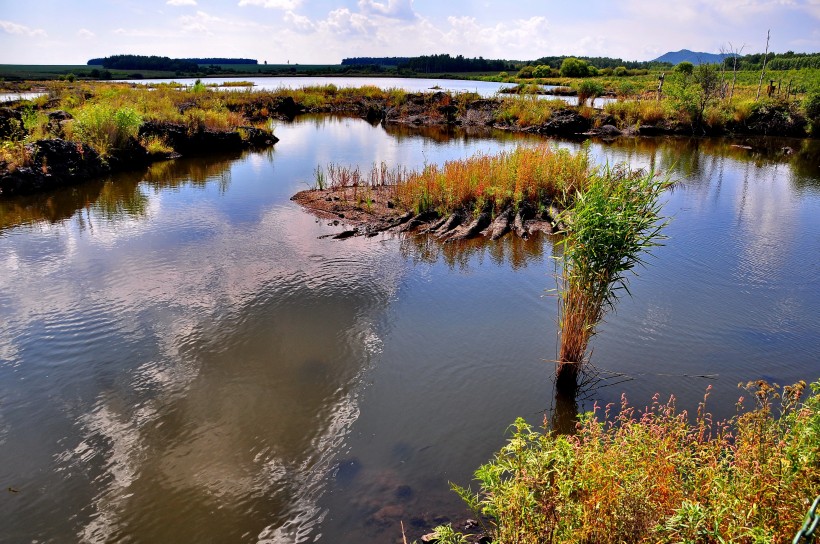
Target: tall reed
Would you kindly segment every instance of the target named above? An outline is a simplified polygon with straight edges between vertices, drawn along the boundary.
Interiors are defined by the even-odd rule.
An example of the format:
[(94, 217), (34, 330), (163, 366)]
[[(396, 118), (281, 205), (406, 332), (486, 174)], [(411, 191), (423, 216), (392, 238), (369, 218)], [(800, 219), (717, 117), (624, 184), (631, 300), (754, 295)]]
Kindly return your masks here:
[(621, 293), (628, 293), (629, 274), (637, 265), (642, 264), (644, 255), (662, 239), (661, 231), (667, 222), (660, 216), (660, 194), (669, 184), (668, 180), (659, 178), (653, 172), (633, 171), (621, 166), (613, 168), (605, 167), (592, 173), (584, 190), (577, 193), (572, 208), (562, 213), (566, 229), (560, 258), (561, 270), (559, 281), (559, 344), (557, 386), (559, 390), (573, 390), (577, 385), (578, 372), (585, 359), (587, 346), (606, 310), (613, 308)]

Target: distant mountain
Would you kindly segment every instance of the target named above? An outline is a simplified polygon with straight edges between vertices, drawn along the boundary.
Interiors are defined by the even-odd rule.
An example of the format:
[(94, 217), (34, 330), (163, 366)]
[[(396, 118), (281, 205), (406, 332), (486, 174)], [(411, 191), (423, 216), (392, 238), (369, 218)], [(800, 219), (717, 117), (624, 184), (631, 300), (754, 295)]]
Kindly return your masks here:
[(732, 54), (717, 54), (701, 52), (695, 52), (685, 49), (675, 52), (668, 52), (652, 61), (653, 62), (667, 62), (675, 65), (685, 61), (691, 62), (692, 64), (697, 65), (702, 63), (707, 64), (719, 63)]

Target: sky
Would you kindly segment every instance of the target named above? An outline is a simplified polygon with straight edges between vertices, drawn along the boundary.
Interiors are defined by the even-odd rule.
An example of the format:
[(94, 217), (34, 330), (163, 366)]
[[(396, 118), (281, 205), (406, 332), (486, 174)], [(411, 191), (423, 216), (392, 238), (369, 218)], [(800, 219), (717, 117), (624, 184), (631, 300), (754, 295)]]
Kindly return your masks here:
[(651, 60), (668, 51), (684, 49), (711, 53), (742, 49), (742, 53), (764, 52), (767, 30), (771, 30), (770, 51), (820, 52), (820, 0), (589, 0), (585, 1), (531, 0), (503, 1), (441, 0), (0, 0), (0, 64), (85, 64), (88, 59), (118, 54), (156, 55), (174, 57), (243, 57), (273, 64), (337, 64), (349, 56), (412, 56), (443, 53), (496, 59), (527, 60), (556, 55), (603, 56), (634, 60)]

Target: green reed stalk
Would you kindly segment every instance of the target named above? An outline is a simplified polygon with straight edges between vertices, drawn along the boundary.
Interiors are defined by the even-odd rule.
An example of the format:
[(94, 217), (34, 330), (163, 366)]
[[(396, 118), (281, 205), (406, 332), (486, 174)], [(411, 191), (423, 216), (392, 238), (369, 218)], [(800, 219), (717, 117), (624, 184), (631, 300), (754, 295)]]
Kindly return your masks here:
[(562, 244), (559, 309), (560, 346), (558, 360), (558, 390), (571, 390), (577, 387), (577, 374), (585, 360), (587, 346), (606, 310), (613, 307), (622, 292), (628, 293), (629, 273), (639, 264), (643, 264), (643, 256), (662, 239), (661, 230), (667, 223), (660, 215), (660, 194), (669, 184), (668, 180), (658, 178), (652, 172), (632, 171), (624, 167), (607, 167), (593, 173), (583, 191), (577, 193), (573, 206), (563, 214), (566, 231)]

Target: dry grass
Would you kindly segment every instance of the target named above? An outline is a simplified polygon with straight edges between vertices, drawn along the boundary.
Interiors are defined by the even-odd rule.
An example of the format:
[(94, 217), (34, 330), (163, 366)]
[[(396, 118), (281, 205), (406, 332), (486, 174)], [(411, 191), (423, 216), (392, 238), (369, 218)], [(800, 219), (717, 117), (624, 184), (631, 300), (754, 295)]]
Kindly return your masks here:
[(314, 188), (335, 190), (346, 187), (387, 187), (392, 188), (398, 207), (419, 212), (435, 211), (442, 215), (464, 210), (476, 213), (487, 210), (499, 211), (509, 206), (531, 206), (534, 210), (554, 203), (562, 207), (570, 206), (577, 193), (584, 191), (591, 169), (588, 153), (586, 149), (574, 153), (553, 148), (546, 144), (531, 147), (522, 146), (494, 155), (479, 153), (465, 159), (449, 161), (442, 166), (430, 165), (421, 170), (411, 171), (401, 167), (390, 168), (384, 163), (373, 165), (367, 173), (358, 168), (330, 164), (326, 169), (318, 168), (315, 172)]
[(516, 125), (521, 128), (540, 125), (546, 122), (554, 112), (569, 107), (566, 102), (558, 98), (550, 99), (540, 98), (534, 94), (521, 96), (504, 98), (496, 114), (496, 121), (505, 124)]
[(634, 126), (644, 124), (654, 124), (666, 118), (667, 114), (664, 103), (651, 100), (626, 100), (622, 101), (611, 102), (605, 105), (603, 109), (605, 113), (611, 115), (618, 121), (621, 126)]
[(533, 147), (520, 147), (491, 156), (479, 153), (467, 159), (450, 161), (441, 166), (431, 165), (420, 171), (410, 173), (396, 189), (398, 201), (405, 207), (419, 212), (435, 210), (442, 214), (464, 209), (476, 211), (491, 209), (498, 211), (508, 206), (527, 204), (537, 207), (554, 202), (566, 206), (577, 191), (582, 189), (588, 178), (590, 165), (588, 153), (584, 150), (574, 153), (564, 150), (556, 150), (544, 144)]

